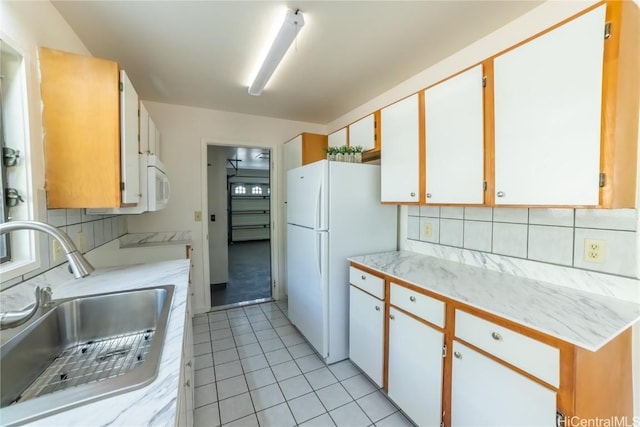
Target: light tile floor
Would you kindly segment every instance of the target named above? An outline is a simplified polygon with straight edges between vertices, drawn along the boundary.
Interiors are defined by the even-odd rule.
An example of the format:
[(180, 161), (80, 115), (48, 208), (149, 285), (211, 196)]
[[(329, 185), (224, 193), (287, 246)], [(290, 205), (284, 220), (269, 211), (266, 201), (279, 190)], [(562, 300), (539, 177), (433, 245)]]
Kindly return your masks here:
[(347, 360), (327, 366), (286, 317), (287, 307), (286, 302), (271, 302), (195, 316), (193, 320), (195, 361), (195, 395), (194, 426), (201, 426), (281, 427), (302, 426), (374, 426), (396, 427), (412, 425), (373, 383), (368, 380), (357, 367)]

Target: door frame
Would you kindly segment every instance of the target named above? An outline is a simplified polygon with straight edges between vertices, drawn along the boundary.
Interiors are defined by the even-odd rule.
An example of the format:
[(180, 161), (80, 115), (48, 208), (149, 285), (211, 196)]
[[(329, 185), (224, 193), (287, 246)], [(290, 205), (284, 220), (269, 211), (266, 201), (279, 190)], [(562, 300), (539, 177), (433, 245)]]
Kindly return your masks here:
[(207, 149), (208, 145), (249, 148), (260, 148), (269, 149), (271, 153), (270, 160), (270, 186), (271, 190), (270, 205), (271, 220), (270, 235), (271, 267), (271, 295), (274, 300), (278, 300), (285, 296), (281, 294), (282, 286), (277, 285), (283, 282), (280, 279), (280, 269), (281, 255), (278, 249), (282, 239), (279, 226), (281, 213), (279, 208), (280, 192), (279, 179), (280, 175), (279, 154), (279, 148), (265, 143), (214, 139), (216, 138), (201, 138), (201, 207), (203, 220), (201, 224), (202, 240), (202, 254), (203, 276), (205, 291), (205, 299), (206, 307), (211, 308), (209, 249), (208, 231), (209, 227), (208, 196), (208, 182)]

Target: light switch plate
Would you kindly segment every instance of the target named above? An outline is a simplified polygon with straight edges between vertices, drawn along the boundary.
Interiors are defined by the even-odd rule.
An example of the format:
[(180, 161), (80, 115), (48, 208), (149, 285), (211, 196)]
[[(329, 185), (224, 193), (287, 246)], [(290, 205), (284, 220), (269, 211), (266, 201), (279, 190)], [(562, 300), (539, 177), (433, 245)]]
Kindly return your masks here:
[(202, 212), (200, 211), (194, 211), (194, 220), (197, 222), (201, 222), (202, 220)]

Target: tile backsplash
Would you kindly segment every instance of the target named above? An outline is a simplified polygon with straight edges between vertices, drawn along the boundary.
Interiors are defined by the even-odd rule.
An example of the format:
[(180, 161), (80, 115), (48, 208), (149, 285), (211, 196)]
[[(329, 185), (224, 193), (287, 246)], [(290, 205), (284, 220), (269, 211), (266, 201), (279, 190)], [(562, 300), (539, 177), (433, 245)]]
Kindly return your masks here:
[[(633, 209), (601, 210), (589, 209), (501, 208), (410, 206), (408, 210), (407, 227), (407, 239), (501, 255), (633, 278), (638, 277), (637, 244), (637, 211)], [(604, 259), (598, 263), (585, 261), (585, 239), (604, 241)]]
[[(82, 232), (84, 239), (84, 244), (80, 250), (84, 253), (120, 237), (127, 233), (126, 215), (86, 215), (84, 209), (48, 209), (44, 221), (64, 231), (76, 244), (78, 233)], [(12, 286), (37, 276), (66, 262), (66, 258), (55, 261), (52, 253), (53, 239), (40, 233), (39, 248), (41, 259), (41, 267), (24, 275), (15, 278), (3, 284), (3, 289), (7, 289)]]

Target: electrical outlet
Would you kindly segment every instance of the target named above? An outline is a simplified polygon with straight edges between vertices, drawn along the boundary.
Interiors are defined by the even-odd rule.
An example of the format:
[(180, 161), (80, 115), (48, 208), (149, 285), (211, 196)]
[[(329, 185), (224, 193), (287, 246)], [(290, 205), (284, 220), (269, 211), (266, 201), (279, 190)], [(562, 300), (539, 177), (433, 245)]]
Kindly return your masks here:
[(76, 234), (76, 245), (77, 249), (81, 252), (84, 252), (85, 244), (85, 237), (83, 232), (81, 231), (77, 233)]
[(63, 261), (64, 257), (64, 255), (62, 247), (58, 241), (53, 239), (52, 244), (52, 257), (54, 262), (59, 262)]
[(194, 211), (194, 220), (197, 222), (201, 222), (202, 220), (202, 212), (200, 211)]
[(423, 233), (425, 237), (431, 237), (432, 235), (432, 223), (425, 223), (423, 227)]
[(584, 259), (586, 262), (597, 263), (604, 263), (605, 259), (605, 240), (585, 239), (584, 244)]

